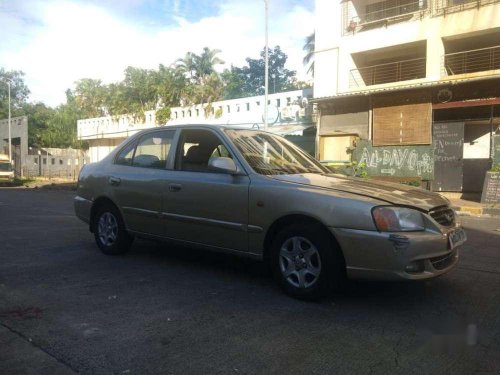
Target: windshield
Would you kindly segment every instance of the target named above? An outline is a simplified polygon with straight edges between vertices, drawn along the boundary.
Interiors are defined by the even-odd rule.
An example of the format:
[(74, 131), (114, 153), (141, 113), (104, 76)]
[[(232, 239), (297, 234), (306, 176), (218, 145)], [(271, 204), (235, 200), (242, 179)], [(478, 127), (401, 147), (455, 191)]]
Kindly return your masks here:
[(8, 172), (12, 171), (12, 168), (10, 163), (6, 161), (0, 161), (0, 171), (3, 172)]
[(257, 173), (266, 175), (285, 174), (318, 173), (324, 173), (328, 171), (314, 159), (298, 148), (283, 138), (268, 133), (249, 130), (225, 130), (227, 134), (250, 165)]

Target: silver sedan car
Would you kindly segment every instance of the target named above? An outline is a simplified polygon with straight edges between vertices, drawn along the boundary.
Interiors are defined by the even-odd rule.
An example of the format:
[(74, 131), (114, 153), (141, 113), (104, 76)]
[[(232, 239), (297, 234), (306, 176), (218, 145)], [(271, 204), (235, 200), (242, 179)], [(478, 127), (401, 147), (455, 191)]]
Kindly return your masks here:
[(257, 258), (269, 263), (283, 289), (293, 297), (316, 298), (341, 285), (345, 279), (412, 280), (426, 279), (444, 274), (455, 266), (459, 258), (458, 250), (467, 238), (447, 200), (438, 194), (404, 185), (385, 183), (333, 174), (309, 155), (283, 138), (263, 131), (234, 129), (207, 125), (193, 126), (169, 126), (143, 131), (131, 137), (100, 162), (85, 166), (79, 176), (77, 195), (74, 200), (76, 215), (89, 225), (99, 248), (106, 254), (121, 254), (127, 251), (135, 237), (163, 239), (213, 250)]

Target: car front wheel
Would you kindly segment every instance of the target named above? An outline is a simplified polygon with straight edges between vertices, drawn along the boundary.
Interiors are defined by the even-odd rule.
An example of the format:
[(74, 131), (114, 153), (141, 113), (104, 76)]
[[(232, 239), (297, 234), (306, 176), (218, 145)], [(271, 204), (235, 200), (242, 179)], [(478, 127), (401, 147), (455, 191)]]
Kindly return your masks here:
[(303, 299), (316, 299), (324, 296), (339, 285), (345, 274), (343, 260), (340, 251), (327, 232), (318, 226), (307, 224), (294, 224), (279, 232), (272, 243), (272, 258), (274, 273), (285, 292), (291, 296)]
[(133, 239), (127, 232), (119, 211), (111, 205), (106, 205), (99, 208), (96, 214), (94, 222), (94, 234), (97, 245), (103, 253), (110, 255), (116, 255), (123, 254), (129, 250)]

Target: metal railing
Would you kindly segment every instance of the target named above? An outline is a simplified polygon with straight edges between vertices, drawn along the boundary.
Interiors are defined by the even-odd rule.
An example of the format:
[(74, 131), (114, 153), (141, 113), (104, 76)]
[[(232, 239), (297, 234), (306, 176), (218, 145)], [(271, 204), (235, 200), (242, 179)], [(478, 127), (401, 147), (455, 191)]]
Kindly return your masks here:
[(426, 58), (411, 59), (376, 65), (350, 70), (349, 85), (350, 88), (363, 87), (373, 85), (410, 80), (416, 79), (425, 78), (426, 74)]
[(442, 75), (447, 76), (486, 71), (500, 69), (500, 45), (492, 47), (472, 50), (447, 54), (444, 55), (442, 64)]
[(462, 11), (474, 8), (478, 8), (487, 5), (500, 2), (500, 0), (432, 0), (433, 6), (432, 11), (433, 15), (445, 15), (449, 13), (453, 13)]
[(342, 5), (342, 15), (343, 35), (346, 35), (392, 23), (401, 22), (418, 17), (422, 18), (426, 15), (439, 16), (485, 6), (492, 4), (499, 3), (500, 0), (392, 0), (382, 1), (372, 4), (367, 7), (362, 1), (344, 1)]
[(352, 2), (345, 2), (344, 7), (343, 16), (344, 34), (353, 33), (359, 31), (365, 27), (369, 28), (370, 25), (376, 25), (381, 22), (386, 21), (396, 21), (400, 18), (406, 19), (415, 13), (425, 11), (428, 7), (427, 5), (428, 1), (418, 0), (390, 0), (388, 1), (382, 1), (364, 7), (366, 11), (354, 13), (353, 11), (355, 8)]

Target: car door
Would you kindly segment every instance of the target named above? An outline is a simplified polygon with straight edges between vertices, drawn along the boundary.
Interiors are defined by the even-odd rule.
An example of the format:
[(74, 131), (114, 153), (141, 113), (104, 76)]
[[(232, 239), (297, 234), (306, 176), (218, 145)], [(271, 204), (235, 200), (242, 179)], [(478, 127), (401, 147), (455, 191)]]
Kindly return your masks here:
[(229, 152), (221, 137), (214, 131), (210, 129), (183, 129), (180, 134), (175, 155), (175, 162), (174, 169), (171, 173), (167, 187), (168, 191), (164, 206), (165, 232), (167, 236), (176, 239), (245, 252), (248, 251), (248, 235), (247, 231), (248, 217), (248, 210), (249, 178), (245, 175), (234, 175), (212, 171), (208, 169), (208, 160), (213, 156), (223, 156), (230, 157), (237, 162)]
[(175, 130), (164, 130), (145, 133), (138, 141), (128, 145), (118, 153), (108, 177), (114, 201), (119, 205), (128, 229), (136, 232), (160, 236), (164, 236), (164, 228), (161, 216), (165, 192), (167, 188), (169, 172), (166, 167)]

